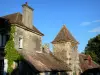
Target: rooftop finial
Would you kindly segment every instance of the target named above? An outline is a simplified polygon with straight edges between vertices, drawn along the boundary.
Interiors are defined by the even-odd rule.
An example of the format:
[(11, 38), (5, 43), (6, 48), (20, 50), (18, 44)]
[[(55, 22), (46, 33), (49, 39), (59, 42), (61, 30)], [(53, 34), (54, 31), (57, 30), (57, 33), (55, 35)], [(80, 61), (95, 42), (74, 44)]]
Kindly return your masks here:
[(28, 2), (25, 2), (26, 5), (28, 5)]
[(66, 27), (66, 24), (63, 24), (63, 27)]

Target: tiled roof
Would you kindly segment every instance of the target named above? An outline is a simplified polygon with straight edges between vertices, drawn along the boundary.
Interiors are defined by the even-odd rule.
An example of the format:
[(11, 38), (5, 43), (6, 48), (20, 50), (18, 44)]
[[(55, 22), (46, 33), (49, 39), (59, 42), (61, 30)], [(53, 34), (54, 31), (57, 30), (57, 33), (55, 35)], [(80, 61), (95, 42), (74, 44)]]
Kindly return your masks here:
[(32, 29), (29, 28), (25, 26), (22, 22), (22, 14), (18, 12), (19, 13), (15, 13), (4, 16), (1, 18), (4, 18), (8, 20), (10, 20), (8, 21), (12, 24), (16, 24), (20, 25), (28, 30), (33, 31), (36, 33), (37, 33), (43, 36), (45, 34), (42, 34), (34, 25)]
[(90, 64), (88, 59), (88, 55), (83, 54), (79, 54), (80, 66), (83, 72), (89, 69), (96, 68), (100, 67), (100, 65), (99, 65), (92, 60), (91, 59), (91, 64)]
[(43, 53), (34, 52), (30, 52), (24, 51), (26, 52), (22, 51), (24, 52), (19, 52), (22, 54), (26, 61), (27, 61), (34, 66), (36, 70), (41, 72), (48, 71), (71, 71), (70, 67), (65, 63), (62, 61), (56, 58), (51, 52), (49, 53), (45, 53), (41, 52)]
[(52, 42), (53, 43), (57, 43), (61, 41), (65, 41), (66, 42), (71, 41), (77, 43), (78, 43), (76, 40), (68, 30), (64, 24), (62, 28), (56, 37)]

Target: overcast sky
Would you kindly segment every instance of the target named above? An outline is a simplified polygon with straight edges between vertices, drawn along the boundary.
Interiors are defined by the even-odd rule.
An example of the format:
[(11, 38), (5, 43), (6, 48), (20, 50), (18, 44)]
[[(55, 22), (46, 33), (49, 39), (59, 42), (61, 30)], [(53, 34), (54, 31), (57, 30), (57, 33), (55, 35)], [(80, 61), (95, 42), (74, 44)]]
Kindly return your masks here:
[(22, 7), (21, 5), (25, 3), (27, 1), (29, 6), (32, 6), (30, 7), (34, 8), (33, 18), (33, 24), (45, 35), (42, 42), (44, 43), (48, 43), (52, 42), (52, 41), (58, 33), (64, 24), (66, 24), (66, 26), (68, 29), (79, 43), (79, 49), (78, 47), (79, 52), (82, 52), (87, 44), (89, 39), (95, 36), (100, 33), (100, 0), (4, 0), (0, 0), (0, 16), (5, 16), (3, 15), (11, 14), (17, 12), (21, 12), (22, 14)]

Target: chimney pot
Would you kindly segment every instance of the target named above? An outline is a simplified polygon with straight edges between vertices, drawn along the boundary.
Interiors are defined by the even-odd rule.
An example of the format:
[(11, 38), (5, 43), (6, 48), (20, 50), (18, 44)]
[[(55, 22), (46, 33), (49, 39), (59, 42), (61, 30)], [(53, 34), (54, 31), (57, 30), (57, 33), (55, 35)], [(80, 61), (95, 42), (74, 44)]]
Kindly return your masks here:
[(25, 2), (26, 5), (28, 5), (28, 2)]

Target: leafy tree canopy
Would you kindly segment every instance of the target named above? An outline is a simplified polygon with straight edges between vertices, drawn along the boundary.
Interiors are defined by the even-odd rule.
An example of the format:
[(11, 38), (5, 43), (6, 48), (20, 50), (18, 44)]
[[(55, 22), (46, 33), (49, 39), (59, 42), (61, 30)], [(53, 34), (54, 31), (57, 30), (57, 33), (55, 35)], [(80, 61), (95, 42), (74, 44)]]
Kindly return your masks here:
[(99, 34), (95, 37), (91, 38), (88, 42), (87, 47), (86, 45), (84, 52), (86, 53), (84, 54), (90, 55), (95, 62), (99, 64), (100, 64), (100, 34)]

